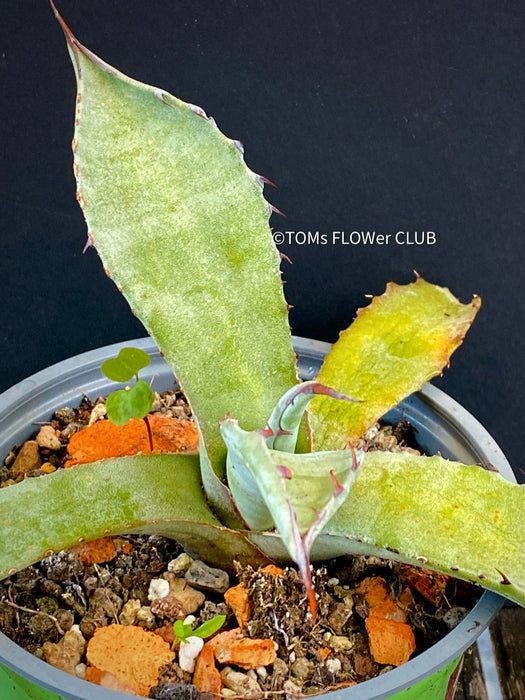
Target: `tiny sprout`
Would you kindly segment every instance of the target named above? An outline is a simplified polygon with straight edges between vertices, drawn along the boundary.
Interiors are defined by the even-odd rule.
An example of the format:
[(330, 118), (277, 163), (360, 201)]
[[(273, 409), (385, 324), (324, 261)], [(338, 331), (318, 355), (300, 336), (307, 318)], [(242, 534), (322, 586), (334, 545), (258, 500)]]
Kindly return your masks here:
[(150, 359), (147, 353), (137, 348), (129, 347), (121, 349), (118, 356), (107, 360), (102, 364), (101, 369), (104, 375), (110, 379), (117, 382), (126, 382), (130, 380), (135, 376), (138, 380), (138, 372), (145, 367), (149, 365)]
[(226, 615), (217, 615), (202, 624), (193, 631), (191, 624), (185, 624), (183, 620), (176, 620), (173, 625), (175, 636), (173, 644), (175, 645), (187, 641), (189, 637), (199, 637), (203, 639), (209, 637), (219, 630), (223, 625), (226, 619)]
[(151, 452), (153, 452), (153, 441), (151, 428), (147, 416), (153, 405), (154, 395), (149, 385), (138, 377), (138, 372), (149, 364), (150, 358), (145, 352), (137, 348), (127, 347), (120, 350), (118, 357), (109, 359), (102, 364), (101, 369), (104, 375), (113, 381), (120, 382), (126, 382), (135, 377), (136, 382), (133, 386), (113, 392), (106, 398), (106, 408), (108, 417), (113, 424), (123, 426), (132, 418), (143, 419), (146, 425)]

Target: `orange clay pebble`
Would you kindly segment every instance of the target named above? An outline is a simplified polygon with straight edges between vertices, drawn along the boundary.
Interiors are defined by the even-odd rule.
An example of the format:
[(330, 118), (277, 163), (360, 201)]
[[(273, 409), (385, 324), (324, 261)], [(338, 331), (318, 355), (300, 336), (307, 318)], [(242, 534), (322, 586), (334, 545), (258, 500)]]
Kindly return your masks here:
[(366, 619), (366, 627), (369, 637), (370, 652), (377, 663), (390, 665), (399, 666), (407, 662), (411, 654), (415, 651), (416, 647), (414, 635), (411, 628), (408, 624), (394, 620), (386, 619), (375, 616), (371, 616)]
[(116, 557), (116, 550), (112, 537), (104, 537), (89, 542), (85, 542), (73, 547), (70, 551), (74, 552), (85, 566), (89, 566), (96, 563), (101, 563), (110, 561)]
[[(66, 462), (65, 466), (70, 467), (112, 457), (117, 457), (150, 452), (149, 440), (146, 426), (143, 420), (131, 419), (125, 426), (116, 426), (108, 420), (99, 420), (91, 426), (74, 434), (69, 441), (68, 449), (71, 459)], [(198, 453), (198, 435), (196, 426), (192, 421), (176, 419), (156, 414), (148, 417), (153, 436), (154, 453), (171, 453), (183, 451), (187, 453)]]
[(375, 616), (387, 619), (392, 619), (401, 622), (406, 622), (406, 613), (389, 594), (387, 582), (382, 577), (367, 577), (360, 584), (357, 591), (365, 594), (365, 599), (369, 609), (369, 616)]
[(129, 554), (133, 549), (133, 545), (129, 542), (123, 541), (121, 545), (121, 550), (122, 554)]
[[(224, 595), (225, 600), (232, 609), (239, 625), (241, 629), (245, 629), (251, 617), (252, 612), (249, 597), (249, 592), (247, 587), (243, 582), (227, 590)], [(272, 564), (270, 564), (261, 569), (261, 573), (275, 577), (284, 573), (284, 570)]]
[(251, 606), (248, 593), (249, 593), (247, 586), (243, 583), (241, 583), (236, 586), (229, 588), (224, 594), (225, 601), (232, 609), (239, 625), (241, 629), (245, 629), (251, 617)]
[(364, 579), (359, 585), (356, 592), (364, 594), (367, 604), (370, 609), (385, 602), (390, 596), (389, 595), (387, 582), (382, 578), (378, 576), (372, 576)]
[(240, 638), (213, 645), (215, 657), (219, 663), (238, 666), (246, 670), (256, 669), (262, 666), (273, 664), (276, 659), (276, 652), (275, 643), (270, 639), (262, 639)]
[(418, 569), (408, 565), (403, 565), (400, 570), (402, 581), (407, 585), (416, 590), (428, 600), (436, 607), (440, 604), (445, 591), (448, 579), (446, 575), (425, 569)]
[(97, 629), (87, 645), (86, 656), (89, 665), (94, 667), (101, 672), (106, 672), (116, 677), (119, 682), (131, 687), (136, 694), (143, 697), (148, 697), (152, 686), (156, 685), (160, 668), (173, 660), (174, 654), (169, 645), (161, 637), (138, 626), (112, 624)]
[(234, 641), (242, 638), (242, 633), (240, 628), (233, 628), (235, 629), (226, 630), (215, 635), (206, 643), (214, 649), (218, 646), (222, 645), (226, 645)]
[(102, 671), (89, 665), (86, 669), (85, 680), (98, 685), (107, 689), (118, 691), (130, 695), (136, 694), (134, 688), (121, 681), (112, 674), (108, 672)]
[(276, 576), (283, 574), (284, 574), (284, 570), (272, 564), (270, 564), (261, 569), (261, 573)]
[(333, 650), (327, 647), (320, 647), (317, 652), (323, 662), (325, 661), (327, 657), (331, 654), (332, 651)]
[(213, 647), (210, 643), (205, 643), (197, 659), (192, 681), (200, 693), (210, 693), (217, 696), (221, 691), (223, 686), (220, 674), (215, 664), (215, 659)]

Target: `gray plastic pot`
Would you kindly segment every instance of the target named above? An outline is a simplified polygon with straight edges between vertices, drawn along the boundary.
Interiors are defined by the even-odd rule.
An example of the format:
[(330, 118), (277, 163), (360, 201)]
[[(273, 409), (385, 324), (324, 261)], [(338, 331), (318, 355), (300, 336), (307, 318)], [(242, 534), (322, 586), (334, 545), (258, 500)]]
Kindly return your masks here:
[[(142, 348), (152, 356), (151, 364), (143, 374), (144, 378), (153, 378), (153, 388), (160, 391), (173, 387), (173, 376), (151, 339), (147, 338), (104, 347), (61, 362), (26, 379), (0, 396), (0, 455), (6, 455), (13, 445), (28, 439), (35, 429), (34, 423), (49, 420), (53, 412), (60, 407), (78, 405), (84, 394), (92, 398), (109, 393), (114, 388), (99, 370), (104, 359), (115, 356), (122, 347), (129, 345)], [(407, 700), (442, 698), (464, 650), (472, 645), (502, 605), (503, 599), (491, 592), (485, 592), (475, 607), (455, 629), (433, 647), (402, 666), (369, 681), (328, 694), (332, 700), (367, 700), (391, 697)], [(444, 457), (464, 462), (492, 464), (507, 479), (516, 481), (511, 468), (500, 449), (481, 425), (455, 401), (434, 386), (428, 385), (408, 398), (385, 417), (393, 422), (405, 417), (416, 428), (419, 445), (430, 453), (440, 452)], [(59, 671), (24, 650), (0, 633), (0, 697), (4, 700), (74, 698), (80, 700), (126, 700), (130, 695), (104, 689)], [(312, 379), (316, 374), (323, 358), (330, 346), (326, 343), (300, 338), (293, 338), (302, 379)]]

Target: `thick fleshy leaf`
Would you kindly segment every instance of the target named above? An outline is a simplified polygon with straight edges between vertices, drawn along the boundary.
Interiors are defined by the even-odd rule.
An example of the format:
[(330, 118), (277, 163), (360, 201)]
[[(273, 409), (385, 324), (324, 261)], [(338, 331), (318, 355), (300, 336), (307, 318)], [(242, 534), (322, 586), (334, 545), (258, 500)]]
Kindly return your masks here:
[(43, 477), (30, 479), (0, 490), (0, 526), (2, 534), (2, 545), (0, 549), (0, 579), (39, 560), (55, 551), (76, 545), (81, 541), (112, 534), (135, 533), (156, 534), (174, 538), (191, 551), (221, 567), (232, 566), (233, 559), (267, 562), (267, 558), (240, 532), (228, 529), (211, 513), (201, 487), (198, 456), (168, 454), (127, 457), (108, 460), (59, 471)]
[[(438, 571), (472, 582), (525, 606), (525, 487), (508, 481), (495, 472), (442, 459), (438, 456), (428, 457), (416, 456), (406, 453), (372, 452), (366, 454), (356, 480), (347, 499), (325, 526), (313, 545), (311, 553), (311, 561), (324, 561), (336, 557), (350, 555), (373, 555)], [(286, 549), (277, 534), (252, 532), (247, 533), (251, 540), (279, 562), (287, 559)]]
[(318, 381), (346, 394), (361, 399), (361, 403), (334, 402), (324, 397), (315, 397), (309, 409), (313, 446), (315, 450), (342, 449), (352, 440), (361, 436), (366, 429), (405, 397), (417, 390), (426, 382), (442, 372), (454, 350), (460, 345), (481, 304), (478, 296), (469, 304), (462, 304), (447, 290), (419, 278), (412, 284), (401, 286), (389, 282), (385, 294), (374, 298), (369, 306), (358, 311), (356, 319), (333, 346), (318, 375)]
[(244, 529), (246, 525), (235, 503), (229, 486), (221, 480), (211, 466), (207, 453), (202, 442), (202, 437), (201, 435), (199, 440), (200, 448), (200, 457), (201, 477), (204, 489), (208, 499), (213, 506), (214, 513), (218, 516), (222, 523), (229, 527), (236, 529)]
[(241, 429), (234, 419), (225, 419), (221, 424), (221, 432), (228, 448), (228, 481), (237, 506), (251, 529), (268, 529), (276, 526), (288, 554), (298, 566), (309, 597), (311, 613), (315, 616), (315, 599), (311, 582), (309, 563), (309, 553), (315, 539), (323, 527), (345, 500), (355, 479), (359, 462), (351, 450), (297, 454), (272, 450), (267, 447), (264, 436), (258, 431), (248, 432)]
[(316, 381), (307, 381), (293, 387), (283, 395), (272, 412), (265, 428), (262, 432), (268, 447), (277, 450), (289, 452), (294, 452), (306, 408), (314, 396), (320, 395), (335, 399), (352, 401), (356, 400)]
[(166, 92), (128, 78), (81, 46), (61, 19), (77, 76), (78, 90), (75, 134), (73, 142), (77, 197), (88, 223), (88, 242), (96, 246), (105, 268), (168, 360), (185, 391), (197, 419), (213, 469), (222, 477), (225, 466), (225, 448), (219, 434), (218, 420), (230, 411), (240, 418), (246, 430), (263, 426), (280, 396), (297, 381), (286, 304), (282, 288), (279, 253), (274, 246), (269, 225), (270, 208), (262, 194), (262, 179), (246, 168), (240, 144), (224, 136), (201, 109), (181, 101)]
[(366, 454), (362, 467), (346, 501), (324, 528), (323, 534), (318, 538), (313, 556), (323, 559), (335, 555), (334, 544), (340, 555), (358, 546), (357, 551), (375, 552), (380, 555), (437, 570), (482, 585), (525, 606), (525, 488), (507, 481), (496, 472), (485, 470), (478, 466), (465, 466), (436, 456), (424, 457), (403, 453), (372, 452)]

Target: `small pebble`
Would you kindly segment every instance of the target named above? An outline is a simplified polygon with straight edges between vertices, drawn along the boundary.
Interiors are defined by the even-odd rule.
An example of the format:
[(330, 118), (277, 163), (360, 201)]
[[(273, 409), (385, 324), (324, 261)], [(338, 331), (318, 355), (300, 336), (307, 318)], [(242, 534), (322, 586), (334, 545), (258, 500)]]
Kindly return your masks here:
[(464, 618), (468, 612), (467, 608), (456, 606), (449, 609), (443, 616), (443, 621), (449, 629), (453, 629)]
[(226, 666), (221, 672), (221, 677), (225, 687), (233, 691), (239, 696), (248, 700), (255, 700), (262, 697), (263, 693), (261, 687), (258, 682), (246, 674), (232, 669), (233, 668)]
[(203, 590), (211, 591), (219, 593), (224, 593), (229, 587), (229, 577), (227, 573), (220, 569), (210, 567), (198, 560), (192, 563), (185, 575), (185, 579), (194, 587)]
[(36, 437), (36, 441), (39, 447), (47, 449), (52, 451), (56, 451), (60, 449), (62, 445), (60, 441), (55, 432), (55, 429), (50, 425), (43, 425)]
[(150, 697), (156, 700), (196, 700), (199, 694), (196, 687), (192, 684), (178, 683), (166, 683), (166, 684), (153, 687), (150, 693)]
[(141, 607), (141, 602), (137, 599), (130, 599), (125, 603), (119, 616), (119, 622), (124, 625), (130, 625), (136, 622), (138, 613)]
[(107, 415), (106, 404), (101, 402), (95, 405), (91, 412), (88, 424), (88, 426), (92, 426), (94, 423), (103, 418)]
[(75, 413), (73, 409), (69, 407), (66, 407), (59, 409), (55, 412), (54, 416), (61, 424), (66, 425), (72, 422), (75, 417)]
[(204, 640), (200, 637), (190, 636), (185, 641), (181, 642), (179, 652), (179, 665), (183, 671), (193, 673), (195, 666), (196, 660), (204, 644)]
[(41, 460), (37, 441), (31, 440), (23, 444), (10, 470), (11, 477), (14, 478), (39, 468), (41, 464)]
[(170, 594), (162, 598), (154, 599), (151, 603), (151, 610), (155, 616), (174, 621), (174, 620), (183, 618), (188, 612), (177, 598), (171, 594)]
[(160, 411), (162, 407), (162, 403), (160, 394), (157, 392), (153, 392), (153, 402), (151, 407), (151, 411), (154, 412), (158, 412)]
[(168, 571), (180, 577), (184, 576), (190, 567), (193, 561), (191, 557), (186, 553), (182, 553), (176, 558), (170, 561), (167, 566)]
[(151, 610), (150, 606), (142, 606), (137, 613), (136, 620), (139, 625), (147, 629), (153, 629), (156, 624), (155, 616)]
[(313, 674), (314, 668), (314, 664), (305, 657), (298, 657), (293, 663), (291, 667), (291, 672), (294, 677), (301, 681), (305, 681)]
[(283, 690), (287, 698), (289, 697), (293, 698), (302, 695), (302, 688), (295, 683), (291, 679), (287, 679), (283, 685)]
[(148, 599), (151, 601), (158, 599), (165, 598), (169, 594), (170, 590), (170, 584), (166, 579), (155, 578), (151, 580), (148, 591)]
[(351, 640), (347, 637), (340, 635), (333, 635), (329, 642), (329, 647), (335, 651), (345, 651), (349, 650), (353, 648), (353, 644)]
[(75, 627), (80, 632), (78, 625), (74, 625), (74, 613), (70, 610), (58, 609), (55, 614), (56, 620), (61, 629), (65, 632)]
[(322, 687), (328, 687), (334, 684), (335, 680), (335, 675), (326, 665), (322, 665), (317, 667), (312, 678), (312, 684)]
[(170, 596), (177, 601), (181, 609), (180, 617), (184, 617), (197, 611), (205, 603), (205, 596), (203, 592), (197, 590), (188, 584), (185, 579), (177, 578), (173, 573), (167, 572), (164, 576), (169, 580), (170, 586)]
[(86, 668), (87, 668), (85, 663), (80, 663), (76, 665), (75, 670), (75, 675), (79, 678), (83, 680), (85, 679), (86, 672)]
[(340, 672), (342, 667), (340, 659), (336, 658), (328, 658), (325, 662), (325, 664), (329, 671), (335, 675), (336, 675)]

